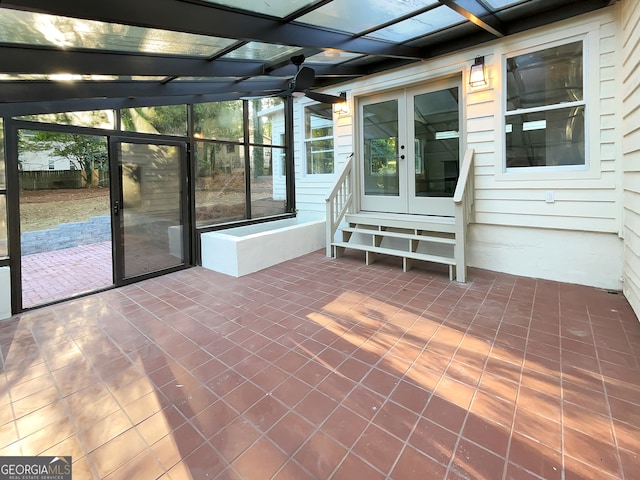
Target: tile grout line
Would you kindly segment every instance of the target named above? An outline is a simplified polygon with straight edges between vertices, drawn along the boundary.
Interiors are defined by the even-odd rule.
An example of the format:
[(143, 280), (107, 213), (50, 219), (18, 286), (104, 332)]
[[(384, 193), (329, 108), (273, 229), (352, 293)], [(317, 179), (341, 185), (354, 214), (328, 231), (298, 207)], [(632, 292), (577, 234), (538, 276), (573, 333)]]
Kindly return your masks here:
[[(594, 345), (595, 355), (597, 363), (604, 394), (611, 432), (613, 438), (615, 449), (616, 459), (618, 463), (618, 472), (623, 480), (626, 476), (623, 467), (622, 460), (620, 454), (620, 447), (618, 441), (613, 419), (614, 419), (610, 403), (605, 376), (603, 373), (598, 349), (595, 343), (595, 333), (593, 328), (592, 315), (589, 310), (589, 306), (587, 303), (587, 314), (589, 321), (589, 325)], [(564, 447), (563, 452), (564, 454)]]
[[(377, 428), (381, 428), (374, 424), (374, 419), (378, 413), (377, 411), (370, 419), (362, 418), (367, 421), (366, 425), (358, 436), (347, 450), (347, 455), (344, 456), (332, 472), (329, 477), (330, 478), (334, 475), (342, 464), (346, 459), (348, 455), (354, 455), (365, 463), (384, 475), (388, 478), (390, 475), (406, 447), (407, 443), (415, 428), (415, 424), (409, 434), (407, 439), (403, 441), (403, 445), (397, 455), (395, 460), (388, 469), (388, 473), (383, 472), (377, 467), (373, 465), (367, 460), (360, 457), (359, 455), (352, 451), (353, 446), (357, 444), (359, 440), (363, 437), (365, 431), (372, 425), (376, 426)], [(398, 381), (395, 387), (386, 395), (381, 404), (380, 409), (389, 401), (391, 396), (397, 389), (402, 380), (403, 382), (404, 372), (401, 377), (395, 375)], [(404, 334), (413, 326), (426, 310), (416, 315), (416, 318), (409, 327), (404, 327)], [(390, 348), (397, 345), (402, 336), (399, 336), (397, 340), (393, 344), (393, 346), (388, 349), (384, 357), (381, 357), (376, 364), (383, 360), (389, 353)], [(362, 384), (362, 380), (366, 377), (364, 375), (362, 378), (350, 392), (352, 392), (358, 386), (370, 390), (369, 388)], [(374, 334), (380, 331), (390, 319), (388, 319), (377, 328)], [(423, 413), (424, 411), (434, 393), (432, 391), (430, 396), (422, 410)], [(428, 341), (421, 350), (421, 354), (426, 349), (429, 342)], [(432, 335), (433, 336), (440, 328), (442, 324), (442, 322)], [(345, 406), (348, 410), (357, 415), (360, 416), (357, 412), (353, 412), (352, 410)], [(422, 413), (419, 413), (416, 422), (416, 426)], [(370, 373), (375, 366), (370, 366), (368, 373)], [(420, 354), (414, 360), (411, 365), (414, 365)], [(386, 302), (386, 300), (375, 299), (377, 300), (375, 301)], [(412, 298), (418, 297), (419, 293), (416, 293)], [(397, 438), (392, 434), (383, 429), (387, 433)], [(408, 367), (405, 371), (409, 371), (410, 367)], [(379, 290), (384, 287), (382, 285)], [(373, 334), (368, 337), (370, 339)], [(378, 391), (373, 393), (378, 394)], [(387, 285), (391, 282), (387, 282)], [(349, 358), (352, 358), (350, 354)], [(398, 313), (397, 311), (394, 316)]]
[[(400, 459), (403, 453), (409, 445), (411, 436), (415, 433), (415, 430), (421, 418), (426, 418), (423, 415), (430, 403), (437, 389), (451, 364), (455, 355), (459, 349), (473, 321), (471, 320), (455, 350), (451, 355), (447, 364), (435, 385), (427, 401), (418, 415), (418, 419), (412, 428), (404, 442), (403, 446), (397, 456), (395, 461), (390, 470), (391, 473)], [(473, 403), (482, 375), (481, 373), (477, 383), (464, 419), (457, 436), (448, 465), (444, 466), (439, 460), (432, 459), (445, 468), (445, 477), (449, 473), (453, 460), (455, 457), (459, 440), (462, 435), (462, 431), (466, 422), (466, 418)], [(455, 308), (462, 301), (462, 297), (471, 289), (472, 281), (465, 289), (452, 309), (449, 313), (440, 323), (436, 329), (431, 335), (431, 337), (422, 349), (420, 353), (413, 362), (411, 366), (414, 366), (420, 355), (426, 351), (433, 337), (440, 330)], [(478, 307), (474, 316), (474, 319), (478, 316), (478, 311), (488, 296), (490, 289), (488, 289), (484, 297), (482, 302)], [(484, 365), (488, 362), (490, 355), (487, 355)], [(442, 293), (430, 304), (432, 304), (443, 294)], [(427, 307), (420, 316), (428, 310)], [(415, 324), (416, 320), (412, 324), (409, 329)], [(444, 287), (443, 292), (448, 288)], [(441, 427), (449, 431), (446, 427)]]
[[(471, 408), (476, 398), (483, 375), (484, 376), (488, 362), (495, 347), (495, 342), (501, 326), (503, 324), (509, 302), (507, 302), (494, 336), (491, 348), (483, 365), (482, 371), (468, 408), (457, 436), (457, 438), (453, 448), (453, 453), (448, 463), (446, 475), (449, 476), (449, 473), (457, 471), (454, 467), (454, 462), (460, 442), (463, 437), (463, 432), (470, 414)], [(495, 282), (494, 282), (483, 300), (483, 305), (491, 290)], [(509, 300), (511, 298), (515, 284), (514, 285), (509, 296)], [(507, 465), (507, 456), (505, 456), (505, 465)], [(484, 449), (481, 445), (480, 447)]]

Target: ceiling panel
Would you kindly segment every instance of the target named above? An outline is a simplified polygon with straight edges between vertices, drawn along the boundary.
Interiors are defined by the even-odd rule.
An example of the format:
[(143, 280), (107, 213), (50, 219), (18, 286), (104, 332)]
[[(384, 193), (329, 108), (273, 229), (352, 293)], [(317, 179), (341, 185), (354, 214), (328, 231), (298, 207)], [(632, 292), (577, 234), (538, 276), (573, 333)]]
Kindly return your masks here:
[(315, 0), (203, 0), (207, 3), (241, 9), (250, 12), (254, 12), (277, 17), (282, 18), (286, 17), (299, 10), (315, 3)]
[(524, 3), (530, 0), (484, 0), (487, 5), (493, 10), (498, 10), (518, 4)]
[(230, 52), (220, 58), (227, 59), (254, 60), (260, 60), (265, 62), (269, 62), (275, 59), (288, 55), (293, 55), (300, 50), (298, 47), (293, 47), (266, 43), (254, 42), (249, 42), (241, 47)]
[(197, 35), (163, 30), (87, 20), (14, 10), (0, 9), (0, 42), (10, 44), (21, 44), (37, 46), (50, 46), (62, 48), (78, 48), (115, 51), (191, 55), (208, 57), (234, 43), (236, 40), (202, 35)]
[(369, 33), (368, 37), (396, 42), (404, 42), (410, 39), (421, 37), (442, 29), (461, 23), (465, 21), (465, 17), (445, 6), (441, 6), (421, 14), (379, 30)]
[(212, 101), (284, 90), (297, 69), (290, 60), (294, 55), (305, 54), (306, 64), (315, 70), (315, 88), (331, 86), (350, 78), (357, 78), (425, 60), (609, 6), (612, 0), (211, 0), (113, 0), (106, 2), (67, 0), (0, 0), (0, 112), (19, 112), (18, 102), (29, 102), (25, 110), (41, 108), (51, 112), (84, 101), (87, 107), (98, 108), (100, 101), (122, 104), (177, 104), (184, 98)]
[(313, 64), (313, 63), (320, 64), (338, 64), (355, 59), (361, 57), (361, 55), (353, 53), (345, 52), (333, 49), (328, 49), (307, 58), (306, 62)]
[(438, 4), (437, 0), (371, 0), (366, 3), (366, 12), (362, 10), (365, 6), (361, 0), (335, 0), (297, 19), (300, 22), (350, 33), (356, 34), (367, 31), (409, 14)]

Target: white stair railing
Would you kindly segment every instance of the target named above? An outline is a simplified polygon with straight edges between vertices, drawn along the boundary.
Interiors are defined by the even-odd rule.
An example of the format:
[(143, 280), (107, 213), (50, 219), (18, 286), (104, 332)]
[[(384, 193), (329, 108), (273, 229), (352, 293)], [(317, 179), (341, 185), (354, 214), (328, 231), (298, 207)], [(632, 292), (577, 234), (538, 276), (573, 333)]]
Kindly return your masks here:
[(332, 190), (326, 199), (326, 253), (327, 257), (333, 257), (334, 255), (332, 244), (336, 233), (341, 222), (345, 215), (351, 208), (353, 201), (353, 152), (346, 160), (343, 169)]
[(453, 199), (455, 206), (455, 220), (456, 224), (455, 231), (456, 242), (455, 246), (456, 280), (460, 282), (466, 282), (466, 242), (467, 226), (472, 220), (474, 196), (474, 171), (473, 167), (474, 149), (468, 149), (465, 154), (461, 167), (460, 173), (454, 194)]

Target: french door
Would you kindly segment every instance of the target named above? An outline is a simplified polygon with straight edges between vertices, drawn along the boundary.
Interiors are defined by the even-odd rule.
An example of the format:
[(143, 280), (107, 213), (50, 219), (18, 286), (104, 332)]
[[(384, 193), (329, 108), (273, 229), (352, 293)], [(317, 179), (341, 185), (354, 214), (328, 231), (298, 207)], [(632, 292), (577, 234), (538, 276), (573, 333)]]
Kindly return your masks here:
[(186, 225), (188, 210), (185, 193), (187, 189), (186, 160), (186, 146), (184, 142), (142, 140), (137, 138), (111, 137), (110, 142), (110, 155), (112, 159), (111, 210), (114, 235), (114, 274), (116, 286), (135, 279), (178, 268), (188, 263), (189, 230)]
[(112, 135), (100, 129), (11, 120), (8, 127), (9, 192), (13, 207), (9, 210), (10, 242), (14, 247), (11, 259), (12, 310), (15, 314), (25, 309), (128, 283), (191, 265), (187, 155), (187, 143), (179, 140), (131, 135)]
[(454, 215), (453, 195), (459, 174), (460, 154), (460, 122), (459, 81), (444, 81), (424, 86), (391, 92), (365, 98), (359, 103), (360, 127), (360, 156), (363, 160), (361, 179), (361, 210), (400, 213), (449, 216)]

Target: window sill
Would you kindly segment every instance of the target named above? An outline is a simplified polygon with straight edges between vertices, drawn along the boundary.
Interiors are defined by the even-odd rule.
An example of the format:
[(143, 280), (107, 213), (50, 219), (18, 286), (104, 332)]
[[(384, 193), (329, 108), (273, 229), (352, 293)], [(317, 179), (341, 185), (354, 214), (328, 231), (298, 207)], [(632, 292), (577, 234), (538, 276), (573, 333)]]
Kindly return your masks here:
[(513, 168), (505, 171), (497, 172), (495, 178), (498, 181), (520, 181), (553, 180), (567, 180), (596, 179), (601, 178), (601, 170), (593, 167), (586, 166), (552, 167), (531, 167)]

